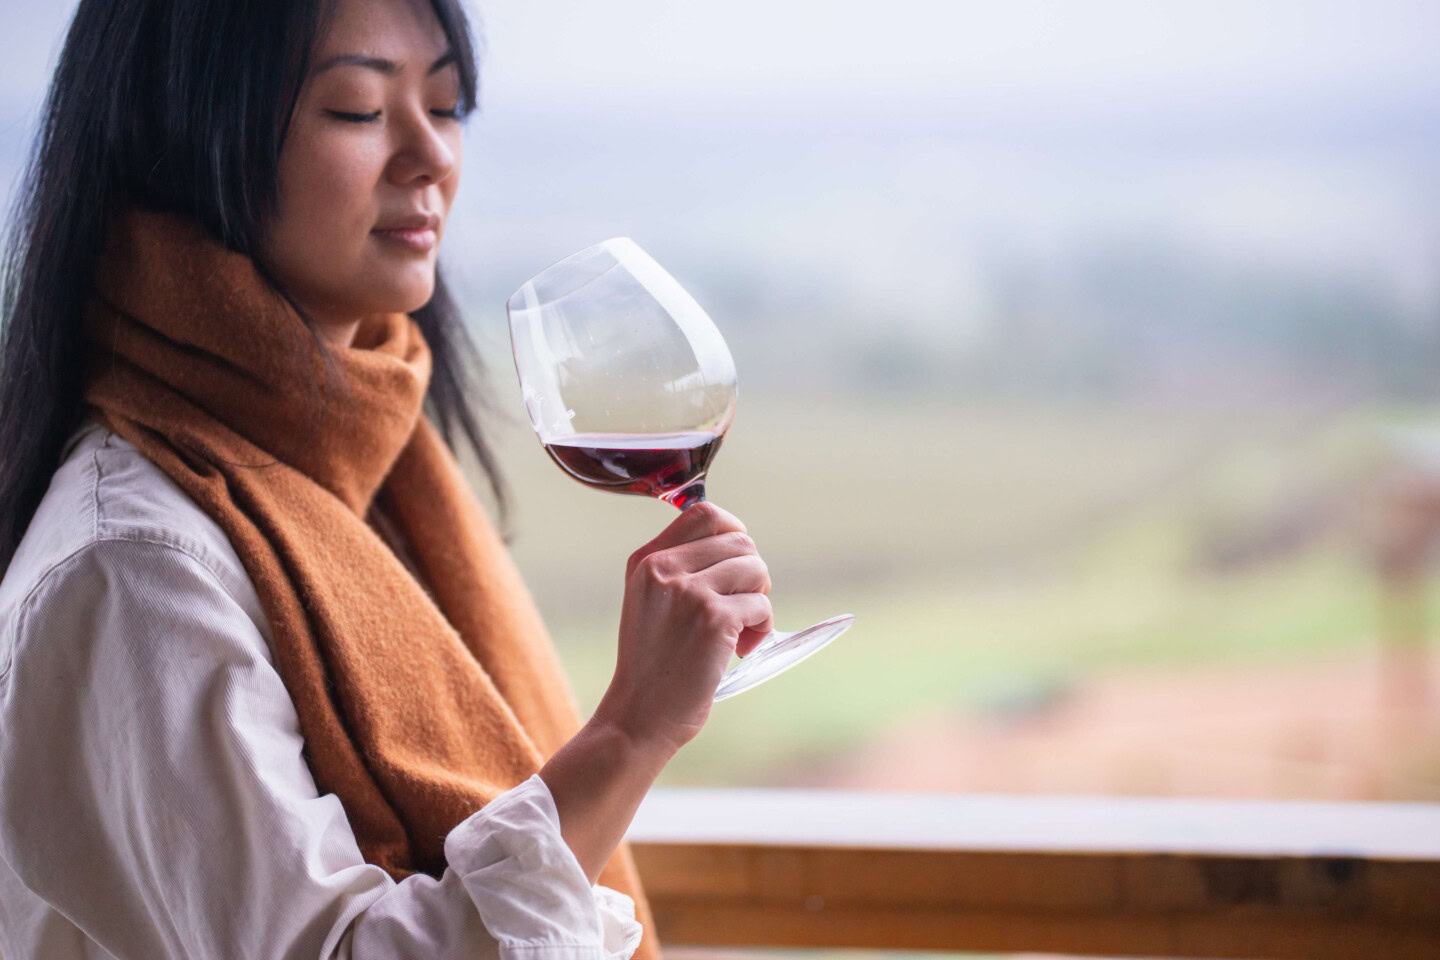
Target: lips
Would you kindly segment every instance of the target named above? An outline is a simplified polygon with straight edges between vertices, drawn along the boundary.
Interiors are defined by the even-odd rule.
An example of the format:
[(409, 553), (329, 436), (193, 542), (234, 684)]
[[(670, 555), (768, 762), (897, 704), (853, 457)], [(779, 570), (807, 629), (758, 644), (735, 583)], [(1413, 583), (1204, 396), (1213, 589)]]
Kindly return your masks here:
[(374, 228), (376, 232), (400, 230), (399, 231), (429, 229), (437, 229), (441, 221), (439, 214), (426, 212), (418, 212), (413, 214), (386, 220)]
[(371, 231), (380, 239), (412, 250), (427, 251), (435, 246), (438, 241), (438, 230), (441, 220), (437, 213), (416, 212), (411, 214), (385, 220)]

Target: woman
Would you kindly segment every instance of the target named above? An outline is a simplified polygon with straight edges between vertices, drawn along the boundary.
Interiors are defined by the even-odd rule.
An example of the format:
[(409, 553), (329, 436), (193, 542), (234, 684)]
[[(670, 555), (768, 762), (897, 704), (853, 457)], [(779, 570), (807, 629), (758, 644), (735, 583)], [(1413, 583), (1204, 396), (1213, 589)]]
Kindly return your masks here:
[(664, 763), (705, 723), (713, 690), (732, 651), (748, 652), (770, 627), (767, 571), (737, 519), (706, 504), (687, 511), (633, 555), (626, 573), (616, 673), (594, 716), (582, 726), (544, 631), (500, 541), (463, 483), (450, 446), (462, 434), (489, 472), (491, 461), (472, 416), (468, 345), (435, 263), (460, 174), (461, 120), (475, 103), (475, 62), (457, 0), (81, 0), (61, 56), (7, 264), (0, 418), (0, 955), (10, 958), (658, 957), (641, 891), (620, 838)]

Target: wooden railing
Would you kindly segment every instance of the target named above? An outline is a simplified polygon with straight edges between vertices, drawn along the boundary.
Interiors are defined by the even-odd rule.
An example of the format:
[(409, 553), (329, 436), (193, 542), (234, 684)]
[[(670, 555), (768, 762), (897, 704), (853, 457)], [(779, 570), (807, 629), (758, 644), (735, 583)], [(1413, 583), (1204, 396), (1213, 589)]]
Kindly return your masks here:
[(1440, 958), (1440, 805), (915, 795), (820, 791), (667, 789), (651, 792), (629, 834), (663, 942), (676, 945), (873, 948), (1276, 960), (1399, 960)]

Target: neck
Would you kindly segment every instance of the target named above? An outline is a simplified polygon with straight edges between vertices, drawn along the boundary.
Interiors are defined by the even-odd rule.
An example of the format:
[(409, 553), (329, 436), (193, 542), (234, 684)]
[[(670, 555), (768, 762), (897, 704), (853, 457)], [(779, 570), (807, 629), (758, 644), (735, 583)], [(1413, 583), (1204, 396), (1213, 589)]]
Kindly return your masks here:
[(348, 348), (353, 345), (360, 323), (359, 319), (347, 321), (316, 321), (316, 326), (320, 335), (334, 348)]

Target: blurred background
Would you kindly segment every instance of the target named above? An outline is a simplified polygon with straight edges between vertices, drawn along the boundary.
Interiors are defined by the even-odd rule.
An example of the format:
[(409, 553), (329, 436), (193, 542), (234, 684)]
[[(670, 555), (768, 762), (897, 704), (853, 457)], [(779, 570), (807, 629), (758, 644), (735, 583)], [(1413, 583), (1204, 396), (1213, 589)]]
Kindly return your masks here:
[[(632, 236), (691, 290), (730, 340), (742, 383), (739, 414), (710, 475), (711, 497), (745, 520), (771, 567), (779, 627), (853, 611), (859, 623), (829, 649), (767, 685), (717, 706), (705, 731), (666, 769), (663, 784), (1440, 801), (1440, 654), (1425, 653), (1436, 583), (1429, 559), (1440, 510), (1440, 6), (1430, 2), (846, 2), (489, 0), (476, 9), (485, 44), (483, 109), (470, 123), (463, 185), (443, 253), (489, 362), (496, 408), (488, 414), (510, 482), (512, 543), (588, 711), (611, 675), (625, 557), (672, 519), (666, 504), (587, 491), (556, 470), (527, 426), (509, 357), (504, 299), (547, 263), (609, 236)], [(71, 5), (8, 1), (0, 10), (0, 175), (12, 191)]]

